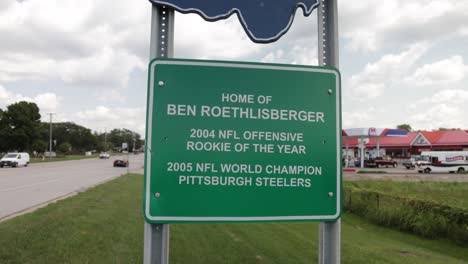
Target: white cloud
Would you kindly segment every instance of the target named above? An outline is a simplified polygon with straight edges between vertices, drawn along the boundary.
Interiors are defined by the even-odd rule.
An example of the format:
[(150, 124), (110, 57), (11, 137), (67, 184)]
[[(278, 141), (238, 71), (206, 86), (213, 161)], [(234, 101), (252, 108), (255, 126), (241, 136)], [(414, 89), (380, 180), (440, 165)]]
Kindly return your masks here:
[(384, 55), (381, 59), (374, 63), (367, 64), (363, 71), (352, 76), (349, 80), (349, 86), (355, 98), (362, 100), (370, 99), (378, 97), (383, 94), (388, 85), (392, 85), (392, 83), (398, 82), (406, 75), (417, 60), (428, 50), (428, 44), (417, 44), (399, 54), (390, 54)]
[(378, 97), (384, 93), (385, 88), (385, 84), (383, 81), (380, 83), (369, 83), (363, 82), (359, 84), (356, 84), (354, 88), (354, 92), (357, 99), (362, 100), (370, 99)]
[(440, 103), (444, 102), (454, 104), (462, 105), (468, 103), (468, 90), (458, 90), (452, 89), (454, 90), (444, 90), (437, 93), (432, 96), (430, 100), (431, 103)]
[(3, 107), (4, 106), (10, 103), (10, 102), (15, 95), (14, 95), (10, 92), (4, 87), (0, 85), (0, 103)]
[(268, 53), (263, 57), (261, 61), (267, 63), (285, 63), (303, 65), (318, 65), (318, 54), (316, 46), (308, 45), (295, 45), (286, 52), (280, 48), (272, 51)]
[(443, 90), (438, 92), (433, 95), (415, 102), (415, 106), (412, 111), (416, 113), (411, 115), (409, 119), (412, 126), (417, 129), (436, 129), (440, 127), (455, 128), (468, 128), (468, 120), (466, 117), (466, 113), (468, 113), (468, 90), (452, 89), (447, 90)]
[[(22, 87), (14, 91), (0, 86), (0, 107), (21, 100), (35, 101), (48, 111), (62, 113), (53, 120), (72, 121), (98, 129), (124, 126), (144, 132), (144, 108), (125, 106), (130, 103), (143, 101), (145, 89), (135, 89), (130, 100), (124, 96), (128, 83), (145, 86), (144, 74), (148, 59), (151, 5), (148, 1), (108, 0), (95, 1), (89, 0), (30, 0), (26, 1), (0, 0), (0, 35), (4, 36), (0, 42), (0, 82), (7, 87)], [(466, 87), (467, 74), (466, 53), (461, 47), (468, 37), (468, 1), (446, 0), (416, 0), (412, 1), (391, 0), (387, 1), (339, 1), (340, 38), (346, 46), (342, 51), (343, 104), (347, 107), (343, 120), (345, 126), (380, 126), (412, 116), (417, 127), (430, 123), (433, 114), (436, 125), (444, 121), (437, 111), (448, 114), (461, 114), (451, 124), (458, 122), (467, 128)], [(175, 14), (175, 56), (186, 58), (240, 60), (317, 65), (317, 33), (315, 13), (305, 19), (299, 10), (290, 31), (275, 44), (261, 45), (252, 43), (245, 34), (236, 17), (214, 23), (207, 22), (196, 15)], [(39, 94), (33, 91), (29, 80), (39, 80), (51, 85), (50, 94)], [(404, 110), (423, 95), (427, 95), (405, 116)], [(73, 94), (73, 99), (66, 98), (66, 102), (74, 102), (65, 106), (57, 95)], [(423, 84), (425, 89), (410, 89), (413, 83)], [(434, 54), (448, 58), (438, 61), (433, 59)], [(108, 107), (117, 101), (120, 108)], [(85, 96), (71, 89), (82, 89)], [(366, 109), (356, 112), (365, 102)], [(392, 109), (388, 114), (379, 110), (384, 109)], [(448, 87), (452, 88), (449, 92), (439, 91)], [(80, 105), (87, 105), (87, 110), (79, 109)], [(53, 93), (54, 89), (66, 89), (57, 93)], [(368, 111), (374, 107), (380, 111)], [(351, 77), (348, 72), (356, 73)], [(79, 113), (70, 113), (78, 109)], [(421, 65), (421, 60), (428, 64)]]
[[(61, 79), (66, 82), (79, 85), (88, 84), (98, 86), (125, 86), (131, 71), (135, 68), (146, 68), (147, 58), (142, 58), (131, 48), (127, 48), (121, 43), (127, 43), (133, 28), (139, 28), (147, 26), (150, 3), (145, 3), (128, 5), (127, 1), (114, 1), (110, 3), (104, 3), (88, 0), (77, 2), (73, 0), (49, 0), (45, 1), (28, 1), (16, 2), (7, 6), (4, 15), (0, 16), (0, 34), (7, 37), (0, 42), (0, 81)], [(145, 39), (134, 40), (147, 43), (148, 35)]]
[(461, 105), (467, 102), (468, 102), (468, 90), (454, 89), (446, 89), (448, 90), (443, 90), (425, 98), (419, 100), (414, 103), (414, 106), (419, 107), (419, 108), (424, 106), (433, 105), (442, 103), (454, 105)]
[(54, 112), (60, 107), (62, 98), (58, 96), (54, 93), (46, 93), (38, 94), (33, 97), (23, 96), (22, 94), (11, 92), (1, 85), (0, 86), (0, 107), (4, 108), (11, 104), (21, 101), (33, 102), (37, 104), (42, 115), (48, 112)]
[(124, 87), (128, 81), (131, 70), (137, 67), (141, 69), (145, 68), (147, 65), (135, 56), (130, 54), (126, 51), (107, 48), (104, 49), (90, 57), (65, 61), (62, 66), (58, 69), (61, 79), (66, 82), (75, 83), (85, 83)]
[(269, 63), (280, 62), (283, 60), (285, 60), (285, 55), (283, 49), (279, 49), (272, 51), (265, 55), (263, 59), (261, 61), (265, 63)]
[(318, 65), (318, 54), (317, 47), (309, 44), (309, 45), (305, 46), (301, 45), (296, 45), (292, 48), (291, 52), (293, 53), (292, 55), (293, 61), (292, 59), (292, 64), (307, 65)]
[(60, 99), (56, 94), (52, 93), (42, 93), (44, 94), (40, 94), (35, 97), (34, 97), (32, 101), (36, 103), (41, 111), (41, 112), (45, 113), (46, 112), (53, 112), (57, 110), (60, 106), (61, 97)]
[(453, 128), (464, 128), (468, 125), (464, 119), (463, 114), (467, 112), (458, 107), (453, 105), (447, 104), (439, 104), (428, 107), (419, 113), (412, 115), (410, 118), (412, 126), (416, 129), (436, 129), (440, 127)]
[(459, 35), (463, 27), (466, 27), (466, 18), (468, 15), (468, 2), (455, 0), (446, 1), (438, 0), (424, 0), (414, 1), (393, 0), (389, 1), (381, 1), (377, 3), (370, 1), (339, 1), (340, 25), (340, 32), (342, 36), (350, 40), (349, 46), (354, 50), (375, 51), (385, 46), (394, 45), (410, 45), (425, 40), (430, 39), (434, 41), (450, 36)]
[(400, 120), (395, 120), (395, 116), (385, 107), (381, 106), (377, 107), (366, 105), (363, 107), (355, 108), (350, 111), (343, 111), (342, 116), (342, 126), (345, 130), (346, 128), (367, 127), (372, 127), (387, 128), (394, 127), (394, 123)]
[(64, 60), (54, 60), (47, 58), (37, 58), (32, 61), (28, 56), (21, 54), (16, 54), (8, 56), (4, 59), (0, 58), (0, 68), (4, 69), (0, 74), (0, 81), (4, 82), (20, 80), (36, 80), (59, 79), (67, 83), (81, 85), (86, 84), (98, 86), (115, 87), (113, 86), (125, 87), (129, 78), (129, 74), (135, 68), (143, 69), (147, 65), (135, 56), (128, 53), (127, 51), (107, 48), (103, 48), (87, 57), (83, 57)]
[(96, 108), (80, 111), (70, 116), (70, 119), (79, 124), (96, 131), (101, 131), (105, 128), (126, 128), (139, 133), (144, 137), (145, 133), (145, 117), (146, 113), (145, 108), (137, 107), (138, 108), (115, 107), (97, 106)]
[(465, 28), (461, 28), (460, 31), (459, 29), (460, 35), (464, 36), (468, 36), (468, 27), (463, 27)]
[(462, 57), (457, 55), (447, 59), (443, 60), (430, 64), (426, 64), (417, 69), (413, 74), (404, 80), (413, 85), (422, 86), (435, 85), (440, 84), (460, 81), (468, 75), (468, 66), (464, 64)]
[(366, 111), (358, 111), (348, 112), (344, 111), (342, 117), (343, 123), (342, 125), (344, 129), (347, 128), (351, 128), (363, 126), (363, 124), (367, 124), (371, 122), (371, 115)]
[(126, 101), (126, 97), (118, 90), (114, 89), (109, 89), (111, 90), (104, 90), (100, 91), (97, 93), (96, 94), (99, 101), (107, 103), (114, 102), (123, 103)]
[(4, 0), (0, 2), (0, 14), (9, 9), (10, 6), (16, 2), (15, 0)]
[(212, 23), (203, 20), (200, 16), (192, 14), (190, 15), (183, 15), (177, 14), (175, 17), (175, 53), (177, 57), (207, 59), (230, 59), (246, 57), (256, 53), (261, 49), (262, 45), (252, 43), (246, 35), (236, 16), (232, 16), (228, 19)]

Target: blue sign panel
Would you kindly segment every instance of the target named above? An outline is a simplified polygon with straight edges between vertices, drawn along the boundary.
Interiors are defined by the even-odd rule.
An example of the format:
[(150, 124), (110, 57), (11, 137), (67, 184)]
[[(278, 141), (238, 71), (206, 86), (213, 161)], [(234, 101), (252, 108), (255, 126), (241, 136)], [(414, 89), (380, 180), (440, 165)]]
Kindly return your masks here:
[(287, 32), (293, 21), (296, 10), (301, 6), (304, 16), (309, 16), (314, 9), (319, 4), (318, 0), (221, 0), (217, 1), (197, 0), (149, 0), (153, 3), (170, 6), (182, 13), (197, 13), (202, 16), (205, 20), (211, 21), (215, 21), (226, 18), (236, 12), (242, 25), (251, 40), (258, 43), (267, 43), (276, 41)]

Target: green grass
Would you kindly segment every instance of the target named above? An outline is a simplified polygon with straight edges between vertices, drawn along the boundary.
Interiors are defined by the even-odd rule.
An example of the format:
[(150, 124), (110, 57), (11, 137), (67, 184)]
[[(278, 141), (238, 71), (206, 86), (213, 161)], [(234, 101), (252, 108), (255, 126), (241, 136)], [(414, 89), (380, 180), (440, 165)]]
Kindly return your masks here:
[(358, 187), (356, 188), (382, 192), (388, 194), (415, 199), (433, 201), (441, 204), (459, 208), (468, 209), (468, 183), (458, 182), (433, 182), (429, 181), (409, 182), (407, 181), (403, 182), (388, 180), (362, 180), (360, 181), (348, 181), (343, 184), (348, 187)]
[(99, 154), (95, 154), (90, 156), (80, 155), (69, 155), (61, 157), (53, 158), (44, 158), (46, 159), (38, 158), (31, 158), (31, 163), (35, 163), (52, 162), (62, 161), (73, 160), (90, 159), (94, 158), (98, 158)]
[[(0, 263), (142, 263), (143, 236), (142, 195), (142, 175), (128, 175), (117, 179), (70, 198), (55, 203), (31, 213), (0, 223)], [(170, 262), (183, 264), (260, 263), (276, 264), (317, 263), (318, 223), (259, 223), (255, 224), (171, 224)], [(377, 226), (353, 215), (344, 214), (342, 220), (342, 263), (409, 263), (413, 264), (426, 263), (468, 263), (468, 250), (446, 241), (424, 239)]]

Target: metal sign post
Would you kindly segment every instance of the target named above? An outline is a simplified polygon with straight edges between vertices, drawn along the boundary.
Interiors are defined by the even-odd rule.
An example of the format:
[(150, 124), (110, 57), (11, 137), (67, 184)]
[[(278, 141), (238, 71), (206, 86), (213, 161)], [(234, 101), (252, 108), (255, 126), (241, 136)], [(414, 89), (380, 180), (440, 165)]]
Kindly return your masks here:
[[(339, 51), (337, 1), (338, 0), (320, 0), (317, 14), (318, 18), (318, 50), (319, 66), (330, 66), (339, 69)], [(321, 222), (319, 226), (319, 264), (331, 264), (340, 263), (341, 222), (339, 218), (337, 221), (329, 222)]]
[[(150, 60), (159, 57), (169, 58), (173, 57), (174, 43), (174, 10), (168, 7), (154, 4), (152, 4), (151, 30), (150, 41)], [(144, 226), (144, 257), (143, 262), (146, 264), (169, 264), (169, 224), (150, 224), (145, 221)]]

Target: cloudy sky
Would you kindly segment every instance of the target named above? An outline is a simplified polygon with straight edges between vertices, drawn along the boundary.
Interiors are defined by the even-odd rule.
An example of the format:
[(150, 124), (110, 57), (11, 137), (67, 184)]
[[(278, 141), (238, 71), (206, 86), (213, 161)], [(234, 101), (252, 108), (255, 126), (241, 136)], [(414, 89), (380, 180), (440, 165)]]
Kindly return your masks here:
[[(144, 134), (147, 68), (149, 52), (149, 39), (151, 4), (145, 0), (79, 0), (0, 0), (0, 108), (21, 100), (33, 101), (39, 105), (44, 121), (48, 112), (55, 112), (54, 120), (74, 122), (100, 132), (114, 128), (129, 128)], [(439, 127), (468, 128), (468, 0), (411, 0), (357, 1), (339, 0), (340, 66), (343, 84), (343, 127), (394, 127), (398, 124), (409, 123), (414, 129), (435, 129)], [(306, 18), (299, 9), (289, 32), (274, 44), (254, 44), (247, 37), (235, 16), (215, 23), (206, 22), (197, 15), (175, 14), (175, 58), (209, 59), (317, 65), (317, 23), (316, 11)]]

